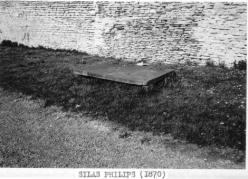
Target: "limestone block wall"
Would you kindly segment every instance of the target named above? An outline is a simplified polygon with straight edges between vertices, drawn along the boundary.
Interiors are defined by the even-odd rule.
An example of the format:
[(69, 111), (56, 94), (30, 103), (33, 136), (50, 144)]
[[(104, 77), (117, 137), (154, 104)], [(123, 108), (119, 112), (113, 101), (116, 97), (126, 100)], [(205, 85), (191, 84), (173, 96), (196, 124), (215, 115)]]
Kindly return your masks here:
[(74, 49), (102, 56), (119, 58), (132, 61), (143, 60), (150, 62), (176, 63), (195, 62), (200, 64), (204, 64), (206, 60), (211, 60), (217, 63), (224, 63), (229, 66), (235, 61), (246, 60), (246, 35), (247, 27), (246, 20), (247, 12), (246, 3), (211, 3), (207, 2), (201, 3), (157, 2), (141, 2), (125, 1), (121, 2), (105, 1), (67, 1), (63, 2), (25, 1), (0, 1), (0, 41), (6, 39), (19, 42), (31, 46), (38, 46), (40, 45), (53, 48)]

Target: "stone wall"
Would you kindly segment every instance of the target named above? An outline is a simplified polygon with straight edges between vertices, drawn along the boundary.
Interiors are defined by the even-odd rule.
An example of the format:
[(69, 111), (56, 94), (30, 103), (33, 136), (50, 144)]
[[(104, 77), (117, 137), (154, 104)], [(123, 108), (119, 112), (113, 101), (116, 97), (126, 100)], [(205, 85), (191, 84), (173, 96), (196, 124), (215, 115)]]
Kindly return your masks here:
[(228, 66), (235, 61), (246, 60), (246, 21), (247, 12), (246, 3), (206, 3), (152, 2), (117, 2), (99, 1), (95, 2), (91, 1), (53, 2), (27, 2), (0, 1), (0, 41), (6, 39), (19, 42), (31, 46), (38, 46), (40, 45), (53, 48), (74, 49), (102, 56), (119, 58), (132, 61), (139, 60), (145, 60), (149, 62), (181, 63), (190, 62), (195, 62), (200, 64), (204, 64), (206, 60), (211, 60), (217, 63), (224, 63)]

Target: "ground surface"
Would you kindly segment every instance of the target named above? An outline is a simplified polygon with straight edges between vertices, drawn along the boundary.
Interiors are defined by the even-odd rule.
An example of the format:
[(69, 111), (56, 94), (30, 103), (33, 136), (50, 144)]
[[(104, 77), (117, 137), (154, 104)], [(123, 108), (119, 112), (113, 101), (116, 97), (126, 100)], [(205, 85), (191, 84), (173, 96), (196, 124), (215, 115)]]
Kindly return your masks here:
[[(216, 66), (210, 63), (205, 66), (193, 66), (189, 64), (177, 65), (149, 64), (149, 67), (159, 70), (171, 68), (176, 71), (177, 80), (169, 81), (165, 87), (158, 85), (151, 90), (146, 91), (140, 87), (80, 76), (73, 74), (73, 70), (75, 66), (82, 68), (87, 64), (102, 63), (129, 65), (136, 65), (132, 63), (110, 58), (105, 58), (75, 51), (47, 49), (43, 47), (33, 48), (8, 41), (3, 41), (0, 45), (0, 87), (4, 90), (1, 101), (1, 139), (0, 144), (1, 154), (0, 165), (5, 166), (41, 166), (45, 167), (58, 166), (103, 167), (142, 167), (197, 168), (235, 168), (244, 166), (246, 133), (246, 62), (238, 63), (232, 68), (227, 68), (223, 65)], [(41, 101), (33, 102), (25, 98), (27, 97)], [(13, 98), (14, 102), (10, 100), (15, 93), (19, 94)], [(20, 93), (25, 95), (18, 101)], [(92, 116), (87, 118), (85, 114)]]
[(200, 148), (196, 145), (173, 139), (168, 135), (158, 136), (154, 136), (150, 133), (146, 132), (131, 131), (114, 122), (107, 121), (102, 118), (93, 118), (81, 113), (63, 112), (60, 107), (52, 106), (44, 108), (44, 100), (32, 100), (30, 96), (27, 96), (20, 93), (11, 93), (0, 88), (0, 166), (3, 167), (123, 167), (134, 167), (138, 168), (142, 167), (179, 168), (244, 168), (244, 162), (240, 163), (234, 163), (230, 158), (230, 154), (227, 149), (223, 150), (204, 147)]

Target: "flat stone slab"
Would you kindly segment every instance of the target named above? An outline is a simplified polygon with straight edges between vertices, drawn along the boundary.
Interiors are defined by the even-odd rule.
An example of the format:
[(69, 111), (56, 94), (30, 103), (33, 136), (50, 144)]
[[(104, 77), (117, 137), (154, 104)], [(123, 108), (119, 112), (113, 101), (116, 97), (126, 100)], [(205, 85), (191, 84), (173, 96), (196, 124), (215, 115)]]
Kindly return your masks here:
[(159, 80), (163, 80), (166, 76), (168, 74), (172, 72), (174, 72), (174, 70), (169, 69), (163, 70), (159, 70), (151, 69), (151, 67), (145, 66), (130, 65), (126, 65), (110, 64), (102, 63), (100, 64), (84, 65), (80, 67), (77, 67), (73, 68), (74, 74), (79, 75), (98, 78), (112, 81), (130, 84), (137, 85), (149, 85), (158, 82)]

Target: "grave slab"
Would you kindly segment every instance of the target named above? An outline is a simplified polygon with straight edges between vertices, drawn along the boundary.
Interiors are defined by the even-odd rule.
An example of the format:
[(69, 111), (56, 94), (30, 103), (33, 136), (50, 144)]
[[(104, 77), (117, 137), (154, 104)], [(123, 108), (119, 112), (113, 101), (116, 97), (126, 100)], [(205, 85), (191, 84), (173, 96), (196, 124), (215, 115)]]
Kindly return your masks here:
[(161, 70), (155, 70), (148, 66), (126, 65), (111, 64), (99, 63), (101, 64), (96, 64), (86, 65), (75, 67), (73, 69), (74, 74), (79, 75), (91, 77), (118, 82), (130, 84), (135, 85), (139, 85), (146, 86), (151, 85), (159, 81), (164, 79), (169, 74), (175, 71), (171, 69)]

